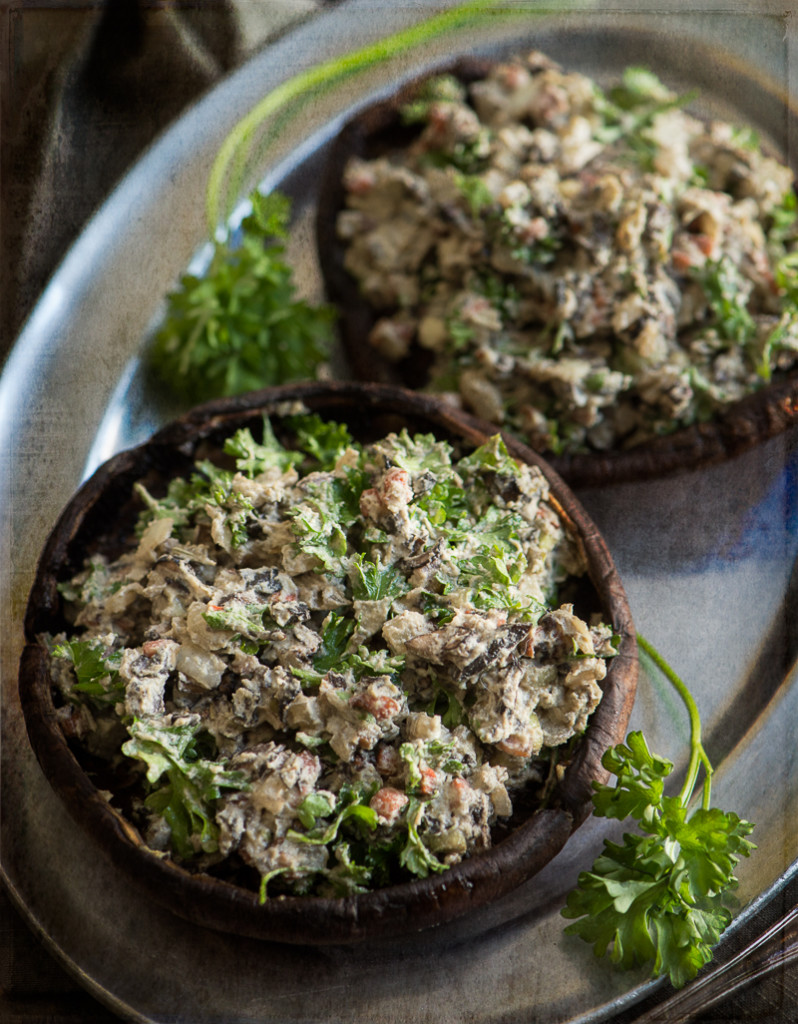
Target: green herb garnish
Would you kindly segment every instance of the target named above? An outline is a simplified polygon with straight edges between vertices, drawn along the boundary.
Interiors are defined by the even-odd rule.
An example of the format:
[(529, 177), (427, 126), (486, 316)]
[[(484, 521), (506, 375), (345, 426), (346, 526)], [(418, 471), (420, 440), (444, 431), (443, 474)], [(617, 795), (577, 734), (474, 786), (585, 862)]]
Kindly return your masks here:
[[(335, 840), (343, 823), (354, 824), (368, 832), (374, 830), (377, 825), (377, 813), (367, 804), (372, 792), (344, 784), (334, 807), (321, 794), (310, 794), (299, 807), (297, 813), (298, 818), (309, 831), (302, 833), (292, 829), (287, 832), (287, 836), (295, 841), (315, 845), (327, 845)], [(326, 820), (333, 814), (332, 820)]]
[(415, 875), (422, 878), (426, 877), (431, 873), (439, 873), (447, 870), (447, 865), (441, 862), (428, 848), (423, 842), (418, 830), (423, 819), (425, 806), (424, 802), (415, 797), (411, 797), (408, 803), (405, 814), (407, 825), (407, 840), (400, 853), (400, 865)]
[(340, 457), (354, 442), (346, 425), (324, 420), (315, 413), (291, 418), (289, 424), (295, 432), (298, 448), (305, 452), (318, 463), (321, 470), (332, 470)]
[(233, 488), (234, 474), (206, 459), (195, 462), (195, 471), (188, 479), (181, 477), (170, 479), (165, 498), (155, 499), (141, 482), (134, 484), (134, 490), (145, 506), (139, 516), (137, 531), (140, 535), (153, 520), (167, 518), (172, 520), (172, 535), (180, 536), (181, 532), (193, 519), (207, 517), (207, 506), (215, 506), (224, 511), (233, 547), (240, 547), (246, 542), (248, 535), (247, 528), (254, 515), (254, 509), (250, 500)]
[(284, 448), (275, 436), (268, 416), (263, 416), (263, 437), (261, 442), (256, 442), (249, 428), (241, 428), (230, 438), (225, 441), (224, 452), (235, 457), (237, 470), (252, 479), (272, 468), (277, 468), (282, 472), (301, 461), (302, 457), (300, 452)]
[(274, 623), (264, 619), (269, 610), (269, 606), (251, 603), (245, 605), (238, 601), (232, 601), (223, 606), (214, 607), (209, 611), (203, 613), (203, 618), (211, 629), (231, 631), (234, 635), (234, 639), (246, 638), (252, 641), (262, 642), (267, 638), (269, 629), (274, 627)]
[(636, 154), (645, 167), (656, 153), (657, 145), (646, 135), (656, 116), (668, 110), (683, 107), (696, 98), (695, 91), (680, 96), (674, 95), (649, 69), (633, 66), (625, 69), (620, 83), (613, 87), (606, 96), (596, 87), (595, 106), (603, 122), (598, 132), (601, 142), (610, 143), (622, 138)]
[(99, 705), (113, 703), (124, 698), (125, 689), (118, 672), (122, 651), (107, 651), (97, 639), (88, 640), (72, 639), (56, 645), (53, 650), (53, 656), (66, 659), (72, 664), (76, 680), (71, 689), (76, 693), (84, 694)]
[(724, 257), (717, 261), (707, 261), (706, 265), (697, 272), (708, 302), (714, 316), (714, 323), (720, 336), (725, 339), (743, 345), (749, 344), (756, 332), (756, 323), (747, 308), (740, 289), (741, 278), (739, 273), (728, 257)]
[(352, 588), (354, 600), (371, 600), (376, 601), (399, 596), (407, 591), (408, 585), (399, 567), (395, 565), (384, 567), (369, 561), (361, 554), (354, 557), (352, 564)]
[(218, 827), (214, 819), (215, 804), (224, 789), (246, 789), (247, 784), (243, 773), (227, 770), (222, 761), (200, 758), (197, 747), (197, 724), (166, 726), (152, 721), (134, 720), (129, 727), (130, 738), (122, 747), (122, 753), (145, 762), (147, 781), (154, 789), (144, 802), (151, 811), (162, 814), (171, 831), (171, 844), (181, 857), (188, 859), (217, 849)]
[[(591, 943), (597, 956), (610, 955), (612, 961), (624, 970), (650, 962), (654, 976), (667, 975), (675, 988), (683, 987), (711, 959), (713, 947), (732, 918), (723, 898), (737, 885), (733, 872), (738, 861), (755, 847), (747, 838), (755, 826), (733, 814), (710, 807), (712, 766), (702, 744), (698, 707), (686, 686), (648, 642), (638, 636), (639, 645), (675, 687), (688, 711), (690, 722), (690, 757), (685, 781), (678, 796), (665, 796), (664, 782), (674, 767), (669, 761), (651, 753), (641, 732), (630, 733), (626, 742), (606, 751), (601, 763), (618, 779), (614, 787), (594, 783), (594, 815), (623, 820), (630, 818), (637, 822), (640, 832), (624, 834), (621, 845), (605, 839), (603, 852), (590, 871), (580, 873), (578, 888), (569, 894), (563, 917), (577, 919), (565, 930)], [(701, 806), (690, 812), (689, 805), (702, 767), (704, 772)]]
[(353, 619), (331, 611), (324, 624), (321, 635), (321, 644), (313, 659), (314, 670), (322, 674), (332, 669), (339, 668), (355, 624)]
[(292, 271), (284, 258), (284, 240), (288, 235), (289, 201), (277, 192), (267, 196), (255, 192), (251, 195), (252, 213), (242, 221), (240, 245), (230, 237), (215, 243), (208, 271), (202, 276), (183, 275), (178, 289), (169, 294), (166, 318), (156, 333), (148, 357), (152, 369), (170, 390), (193, 403), (299, 379), (315, 378), (319, 364), (328, 357), (331, 345), (333, 311), (327, 307), (316, 307), (295, 298)]

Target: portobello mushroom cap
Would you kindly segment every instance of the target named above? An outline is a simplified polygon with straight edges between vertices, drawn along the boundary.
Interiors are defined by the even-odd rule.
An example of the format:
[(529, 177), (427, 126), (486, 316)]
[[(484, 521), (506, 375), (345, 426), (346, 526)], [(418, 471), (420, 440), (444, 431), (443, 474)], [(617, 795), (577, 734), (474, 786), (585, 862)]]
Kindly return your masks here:
[(84, 483), (61, 515), (41, 555), (25, 618), (25, 646), (20, 663), (19, 688), (29, 738), (45, 775), (72, 815), (114, 864), (146, 896), (185, 919), (205, 927), (258, 939), (305, 945), (344, 944), (417, 933), (482, 908), (517, 888), (547, 864), (591, 811), (592, 782), (608, 779), (600, 758), (607, 747), (623, 740), (635, 695), (638, 665), (634, 626), (623, 588), (603, 539), (565, 484), (536, 453), (510, 438), (504, 438), (512, 457), (539, 467), (549, 482), (552, 502), (581, 538), (589, 568), (584, 604), (588, 613), (599, 610), (619, 638), (617, 655), (610, 660), (601, 699), (547, 807), (531, 812), (521, 806), (490, 850), (473, 855), (440, 874), (345, 898), (283, 896), (259, 902), (258, 892), (208, 874), (194, 873), (147, 847), (137, 829), (111, 805), (87, 772), (80, 751), (68, 740), (58, 719), (48, 651), (40, 636), (66, 628), (58, 584), (80, 569), (87, 554), (101, 551), (113, 557), (130, 536), (138, 510), (132, 487), (135, 481), (162, 482), (191, 470), (196, 451), (217, 445), (241, 426), (257, 430), (266, 412), (279, 430), (286, 403), (302, 402), (309, 411), (347, 424), (355, 439), (367, 442), (404, 427), (475, 447), (496, 433), (493, 427), (428, 396), (382, 384), (354, 383), (308, 383), (275, 388), (202, 405), (159, 431), (148, 442), (112, 457)]
[[(354, 379), (383, 382), (411, 388), (422, 388), (427, 383), (433, 355), (414, 341), (406, 357), (393, 362), (365, 341), (380, 317), (395, 310), (375, 311), (360, 294), (359, 284), (344, 266), (346, 246), (339, 236), (336, 225), (338, 215), (345, 207), (344, 169), (352, 157), (369, 160), (400, 151), (420, 135), (419, 125), (403, 123), (401, 109), (418, 97), (425, 83), (440, 75), (451, 75), (467, 86), (486, 77), (495, 62), (484, 58), (465, 56), (438, 67), (402, 85), (394, 94), (368, 105), (345, 124), (332, 144), (322, 177), (315, 223), (320, 265), (328, 299), (338, 307), (341, 343)], [(779, 371), (770, 383), (719, 409), (710, 420), (700, 421), (622, 449), (558, 454), (538, 447), (555, 470), (574, 488), (602, 486), (662, 477), (725, 461), (793, 427), (798, 415), (798, 370)]]

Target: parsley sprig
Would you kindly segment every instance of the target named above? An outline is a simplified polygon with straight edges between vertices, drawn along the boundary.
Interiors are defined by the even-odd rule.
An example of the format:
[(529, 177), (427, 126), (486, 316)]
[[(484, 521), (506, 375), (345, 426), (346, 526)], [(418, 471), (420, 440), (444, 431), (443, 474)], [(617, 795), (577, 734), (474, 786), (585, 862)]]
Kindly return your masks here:
[(373, 831), (377, 826), (378, 821), (376, 812), (368, 805), (368, 800), (373, 794), (373, 789), (362, 789), (346, 784), (342, 789), (334, 806), (324, 794), (313, 792), (307, 796), (297, 810), (297, 816), (307, 831), (303, 833), (293, 829), (288, 830), (287, 836), (298, 842), (314, 845), (328, 845), (336, 839), (343, 823), (348, 822), (355, 824), (365, 831)]
[(209, 458), (195, 462), (195, 470), (188, 479), (181, 477), (173, 478), (169, 483), (166, 496), (160, 499), (154, 498), (140, 481), (134, 485), (134, 490), (145, 506), (141, 512), (137, 524), (139, 536), (155, 519), (168, 518), (172, 520), (172, 534), (178, 536), (193, 522), (205, 514), (208, 506), (215, 506), (225, 511), (233, 547), (240, 547), (247, 542), (248, 524), (254, 516), (255, 510), (246, 495), (233, 488), (234, 475), (231, 471), (218, 467)]
[(122, 752), (129, 757), (141, 760), (146, 766), (146, 778), (152, 789), (145, 801), (145, 807), (163, 816), (170, 830), (170, 843), (183, 859), (189, 859), (203, 852), (212, 854), (218, 847), (218, 826), (214, 817), (214, 809), (223, 789), (244, 790), (248, 785), (242, 772), (229, 770), (222, 760), (202, 758), (199, 751), (198, 723), (190, 722), (166, 727), (153, 720), (134, 719), (128, 726), (130, 737), (122, 747)]
[(168, 295), (166, 317), (154, 337), (148, 363), (161, 381), (180, 397), (193, 403), (295, 380), (316, 377), (319, 364), (328, 357), (331, 348), (333, 311), (329, 306), (316, 307), (296, 298), (292, 270), (284, 258), (284, 240), (287, 236), (290, 210), (289, 200), (277, 191), (266, 196), (256, 191), (250, 197), (252, 212), (241, 223), (240, 245), (230, 236), (215, 243), (210, 264), (205, 275), (184, 274), (177, 289)]
[(72, 664), (76, 679), (72, 687), (73, 694), (83, 694), (98, 706), (112, 705), (117, 701), (124, 698), (124, 685), (120, 679), (118, 671), (122, 655), (122, 650), (112, 651), (107, 650), (98, 639), (87, 640), (73, 638), (58, 644), (53, 648), (53, 657), (64, 658)]
[[(674, 768), (671, 762), (651, 752), (641, 732), (632, 732), (625, 743), (606, 751), (602, 763), (617, 779), (615, 787), (594, 783), (594, 815), (621, 820), (635, 819), (640, 832), (624, 834), (620, 844), (605, 839), (603, 852), (588, 871), (580, 873), (577, 888), (570, 893), (562, 915), (575, 921), (565, 930), (591, 943), (597, 956), (608, 955), (623, 970), (650, 962), (653, 976), (667, 975), (675, 988), (683, 987), (712, 958), (712, 948), (732, 918), (723, 900), (736, 885), (734, 870), (740, 858), (749, 855), (754, 846), (747, 838), (755, 826), (732, 813), (710, 807), (712, 766), (703, 745), (699, 710), (686, 685), (648, 642), (638, 636), (640, 648), (668, 678), (687, 708), (690, 722), (690, 756), (684, 783), (677, 796), (665, 796), (665, 781)], [(704, 774), (700, 806), (690, 812), (689, 806), (702, 769)]]
[(353, 597), (357, 600), (367, 600), (378, 601), (388, 598), (396, 597), (406, 592), (409, 587), (400, 569), (395, 565), (384, 567), (376, 563), (367, 560), (363, 554), (357, 554), (352, 561), (352, 579)]
[(263, 414), (263, 435), (261, 443), (255, 440), (249, 428), (242, 428), (224, 442), (224, 452), (235, 457), (237, 470), (249, 478), (253, 479), (270, 469), (277, 469), (282, 472), (300, 462), (303, 456), (301, 452), (285, 448), (276, 438), (268, 416)]

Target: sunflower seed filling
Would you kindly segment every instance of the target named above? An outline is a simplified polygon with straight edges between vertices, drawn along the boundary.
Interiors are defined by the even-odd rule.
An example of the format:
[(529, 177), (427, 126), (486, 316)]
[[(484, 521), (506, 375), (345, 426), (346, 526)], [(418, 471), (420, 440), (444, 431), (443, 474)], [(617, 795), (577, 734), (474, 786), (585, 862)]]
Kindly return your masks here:
[(376, 318), (369, 342), (392, 363), (426, 351), (432, 360), (428, 387), (556, 454), (626, 448), (703, 420), (795, 365), (798, 351), (798, 292), (795, 197), (792, 170), (762, 151), (755, 134), (721, 121), (703, 122), (681, 109), (685, 102), (645, 69), (629, 68), (617, 85), (606, 92), (584, 74), (568, 72), (538, 52), (494, 65), (486, 77), (467, 86), (449, 74), (430, 79), (401, 115), (419, 130), (408, 146), (373, 159), (351, 158), (343, 173), (346, 204), (336, 220), (346, 267)]
[(566, 763), (571, 740), (581, 734), (598, 702), (614, 640), (610, 626), (581, 619), (558, 595), (587, 569), (583, 549), (539, 469), (513, 461), (499, 435), (466, 455), (430, 435), (392, 434), (373, 444), (357, 445), (344, 427), (304, 413), (288, 419), (297, 449), (283, 447), (267, 418), (260, 441), (245, 427), (227, 441), (221, 458), (200, 460), (192, 477), (173, 479), (160, 497), (136, 485), (143, 506), (135, 539), (114, 561), (95, 555), (78, 575), (60, 586), (72, 628), (48, 639), (61, 720), (67, 734), (117, 771), (116, 805), (125, 806), (151, 846), (192, 867), (249, 878), (259, 891), (346, 895), (437, 872), (490, 845), (493, 825), (512, 814), (512, 796), (523, 787), (545, 791), (556, 749)]

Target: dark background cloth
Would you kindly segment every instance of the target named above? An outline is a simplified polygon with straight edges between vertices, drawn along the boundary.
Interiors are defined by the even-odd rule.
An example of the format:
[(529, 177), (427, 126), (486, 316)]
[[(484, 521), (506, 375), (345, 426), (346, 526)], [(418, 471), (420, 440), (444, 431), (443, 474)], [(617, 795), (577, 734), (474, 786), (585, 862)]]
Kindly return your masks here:
[[(0, 364), (61, 257), (86, 221), (138, 155), (190, 103), (253, 52), (298, 19), (311, 16), (324, 0), (247, 0), (246, 18), (235, 0), (18, 0), (0, 0), (0, 310)], [(82, 990), (34, 935), (0, 888), (0, 1020), (6, 1024), (111, 1024), (119, 1019)], [(794, 1024), (798, 1019), (798, 970), (784, 966), (694, 1018), (702, 1024)], [(788, 889), (742, 933), (733, 948), (739, 948), (771, 924), (798, 898), (796, 888)], [(622, 1014), (615, 1024), (631, 1024), (641, 1012), (659, 1005), (665, 992)]]
[(226, 0), (164, 4), (132, 0), (97, 0), (89, 4), (35, 2), (1, 3), (0, 50), (2, 64), (0, 178), (2, 182), (2, 231), (0, 235), (0, 347), (4, 355), (62, 256), (91, 214), (141, 151), (193, 100), (244, 57), (247, 51), (232, 5)]

